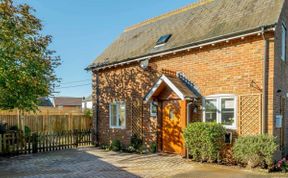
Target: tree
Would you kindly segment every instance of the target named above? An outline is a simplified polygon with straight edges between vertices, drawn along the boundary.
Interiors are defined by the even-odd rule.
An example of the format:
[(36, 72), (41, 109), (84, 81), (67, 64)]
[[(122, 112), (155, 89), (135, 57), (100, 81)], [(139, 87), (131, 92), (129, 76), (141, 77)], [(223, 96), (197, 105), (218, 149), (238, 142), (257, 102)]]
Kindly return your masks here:
[(51, 36), (41, 34), (42, 28), (41, 21), (32, 14), (36, 11), (26, 4), (15, 5), (12, 0), (0, 0), (0, 109), (18, 109), (21, 113), (25, 111), (36, 111), (37, 109), (39, 97), (47, 96), (52, 93), (58, 80), (55, 74), (55, 69), (60, 63), (60, 59), (58, 56), (54, 56), (55, 51), (49, 50), (48, 47), (51, 42)]

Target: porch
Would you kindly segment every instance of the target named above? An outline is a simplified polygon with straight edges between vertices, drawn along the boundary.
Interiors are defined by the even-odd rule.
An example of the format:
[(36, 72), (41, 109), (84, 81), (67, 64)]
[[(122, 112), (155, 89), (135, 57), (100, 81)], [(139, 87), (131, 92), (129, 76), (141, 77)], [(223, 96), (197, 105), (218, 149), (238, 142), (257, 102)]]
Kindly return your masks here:
[[(197, 101), (200, 97), (199, 93), (192, 83), (187, 81), (184, 74), (178, 73), (172, 73), (172, 75), (163, 74), (150, 90), (144, 98), (144, 102), (148, 102), (151, 101), (150, 111), (157, 110), (157, 128), (158, 132), (156, 140), (157, 140), (158, 151), (168, 153), (175, 153), (184, 156), (186, 152), (183, 136), (183, 131), (192, 120), (194, 114), (196, 114), (197, 108)], [(153, 109), (154, 106), (157, 109)]]

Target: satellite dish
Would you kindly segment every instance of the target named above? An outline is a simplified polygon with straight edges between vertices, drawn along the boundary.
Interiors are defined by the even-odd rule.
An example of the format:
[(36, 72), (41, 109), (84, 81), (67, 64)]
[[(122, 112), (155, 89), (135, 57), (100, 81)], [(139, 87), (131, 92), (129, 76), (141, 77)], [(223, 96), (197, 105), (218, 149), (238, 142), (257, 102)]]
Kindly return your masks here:
[(149, 59), (147, 59), (140, 62), (140, 67), (143, 69), (147, 69), (149, 65)]

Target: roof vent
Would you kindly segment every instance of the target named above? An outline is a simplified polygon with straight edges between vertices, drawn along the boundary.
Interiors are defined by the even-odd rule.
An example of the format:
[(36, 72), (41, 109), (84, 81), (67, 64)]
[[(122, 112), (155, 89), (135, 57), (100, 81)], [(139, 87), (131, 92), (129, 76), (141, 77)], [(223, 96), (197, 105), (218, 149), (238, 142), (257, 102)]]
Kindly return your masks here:
[(156, 47), (162, 45), (166, 44), (169, 40), (171, 38), (172, 34), (168, 34), (161, 36), (158, 40), (156, 44)]

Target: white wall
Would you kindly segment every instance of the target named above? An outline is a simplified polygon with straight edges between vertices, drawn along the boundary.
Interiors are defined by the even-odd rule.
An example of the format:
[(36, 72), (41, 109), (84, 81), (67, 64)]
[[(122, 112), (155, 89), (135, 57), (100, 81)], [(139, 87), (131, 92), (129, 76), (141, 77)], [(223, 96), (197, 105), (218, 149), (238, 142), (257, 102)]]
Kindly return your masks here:
[(83, 101), (82, 104), (82, 109), (92, 109), (92, 101)]

